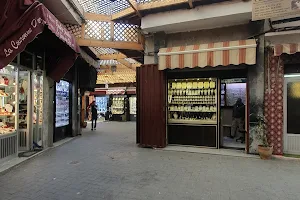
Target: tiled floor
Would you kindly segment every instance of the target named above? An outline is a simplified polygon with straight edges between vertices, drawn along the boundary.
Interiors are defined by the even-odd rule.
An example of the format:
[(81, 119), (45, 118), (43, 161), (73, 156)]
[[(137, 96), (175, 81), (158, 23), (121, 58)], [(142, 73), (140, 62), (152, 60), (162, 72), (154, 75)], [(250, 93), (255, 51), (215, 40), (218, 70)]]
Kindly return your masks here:
[(223, 146), (228, 148), (232, 148), (245, 149), (245, 143), (241, 143), (239, 140), (237, 143), (236, 139), (238, 138), (231, 139), (233, 138), (225, 137), (223, 139)]
[(138, 148), (135, 143), (135, 123), (98, 123), (97, 131), (93, 132), (89, 131), (83, 133), (83, 136), (59, 147), (50, 150), (28, 162), (0, 176), (0, 199), (53, 200), (64, 200), (83, 199), (87, 200), (102, 199), (108, 200), (147, 199), (160, 199), (179, 200), (183, 199), (226, 200), (300, 200), (300, 161), (269, 160), (265, 161), (255, 158), (249, 158), (206, 154), (158, 150)]

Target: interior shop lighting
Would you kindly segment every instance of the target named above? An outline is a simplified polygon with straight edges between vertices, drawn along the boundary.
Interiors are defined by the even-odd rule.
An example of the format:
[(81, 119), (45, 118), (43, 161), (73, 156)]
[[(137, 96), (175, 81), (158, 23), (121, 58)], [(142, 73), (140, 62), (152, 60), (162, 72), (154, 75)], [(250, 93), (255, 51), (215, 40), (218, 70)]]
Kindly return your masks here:
[(285, 74), (284, 77), (286, 78), (299, 77), (300, 77), (300, 73), (296, 73), (298, 74)]
[(6, 65), (10, 67), (13, 69), (14, 69), (14, 66), (10, 64)]

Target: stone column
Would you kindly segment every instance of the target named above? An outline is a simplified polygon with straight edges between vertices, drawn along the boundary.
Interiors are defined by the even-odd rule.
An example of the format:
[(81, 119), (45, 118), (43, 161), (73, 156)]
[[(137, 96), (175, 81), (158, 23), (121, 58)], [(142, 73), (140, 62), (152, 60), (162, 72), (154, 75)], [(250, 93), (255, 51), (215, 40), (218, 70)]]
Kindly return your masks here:
[[(256, 136), (255, 132), (255, 128), (257, 124), (257, 116), (263, 116), (264, 112), (264, 84), (265, 66), (264, 68), (265, 60), (264, 48), (265, 46), (265, 38), (263, 34), (258, 37), (257, 56), (257, 61), (255, 66), (248, 66), (248, 75), (249, 107), (250, 114), (249, 119), (250, 124), (249, 137), (250, 141), (249, 142), (249, 153), (257, 153), (257, 147), (260, 143)], [(264, 30), (264, 21), (262, 21), (257, 24), (258, 28), (258, 32), (263, 33)]]
[(156, 33), (152, 36), (147, 37), (145, 41), (145, 51), (144, 64), (158, 64), (158, 57), (157, 53), (158, 53), (160, 48), (162, 48), (166, 47), (166, 34), (163, 32), (160, 32)]
[(55, 82), (50, 78), (46, 76), (46, 72), (44, 70), (43, 75), (43, 124), (43, 144), (44, 148), (51, 147), (53, 146), (54, 124), (54, 97), (54, 92)]

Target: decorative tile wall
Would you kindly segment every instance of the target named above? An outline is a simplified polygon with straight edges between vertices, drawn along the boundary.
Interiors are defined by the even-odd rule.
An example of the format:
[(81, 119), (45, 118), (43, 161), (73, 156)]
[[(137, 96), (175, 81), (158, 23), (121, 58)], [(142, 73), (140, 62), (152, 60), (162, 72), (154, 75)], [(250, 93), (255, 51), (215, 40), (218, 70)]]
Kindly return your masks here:
[(266, 129), (269, 143), (274, 146), (274, 154), (279, 155), (283, 155), (283, 124), (284, 120), (283, 111), (283, 107), (284, 73), (284, 64), (281, 57), (275, 57), (272, 52), (269, 51), (267, 55), (266, 59), (268, 59), (266, 63), (265, 80), (265, 95), (264, 110), (266, 121)]

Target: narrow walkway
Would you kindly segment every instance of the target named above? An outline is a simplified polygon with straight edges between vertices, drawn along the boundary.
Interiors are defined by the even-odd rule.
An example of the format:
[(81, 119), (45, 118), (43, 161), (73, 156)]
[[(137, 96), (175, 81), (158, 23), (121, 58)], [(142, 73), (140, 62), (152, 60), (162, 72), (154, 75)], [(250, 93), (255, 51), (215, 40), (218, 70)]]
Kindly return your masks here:
[(57, 148), (52, 149), (30, 161), (0, 176), (0, 200), (7, 200), (11, 199), (16, 200), (22, 199), (31, 200), (72, 200), (76, 199), (93, 200), (100, 199), (111, 200), (144, 199), (189, 200), (193, 199), (216, 200), (283, 200), (300, 200), (300, 194), (300, 161), (287, 161), (277, 160), (263, 161), (259, 159), (192, 153), (146, 149), (137, 147), (135, 143), (135, 123), (111, 123), (99, 123), (97, 131), (84, 131), (83, 136)]

